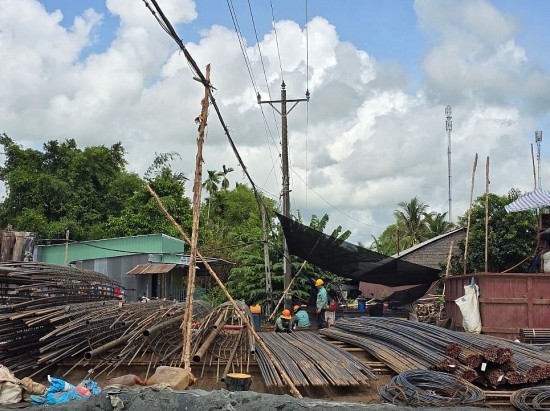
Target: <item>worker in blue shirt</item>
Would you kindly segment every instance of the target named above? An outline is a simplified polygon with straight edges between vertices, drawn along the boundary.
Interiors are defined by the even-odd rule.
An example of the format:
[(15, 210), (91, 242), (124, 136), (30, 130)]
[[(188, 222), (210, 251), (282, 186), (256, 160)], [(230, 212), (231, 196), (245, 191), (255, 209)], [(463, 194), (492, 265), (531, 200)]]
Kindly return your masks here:
[(315, 286), (317, 287), (318, 291), (317, 290), (316, 309), (317, 315), (318, 329), (325, 328), (327, 327), (327, 323), (325, 317), (325, 312), (329, 305), (327, 291), (324, 286), (324, 281), (321, 279), (317, 279), (315, 282)]
[(304, 310), (302, 310), (300, 305), (295, 305), (293, 308), (294, 314), (293, 329), (300, 328), (309, 328), (310, 326), (309, 316), (307, 312)]

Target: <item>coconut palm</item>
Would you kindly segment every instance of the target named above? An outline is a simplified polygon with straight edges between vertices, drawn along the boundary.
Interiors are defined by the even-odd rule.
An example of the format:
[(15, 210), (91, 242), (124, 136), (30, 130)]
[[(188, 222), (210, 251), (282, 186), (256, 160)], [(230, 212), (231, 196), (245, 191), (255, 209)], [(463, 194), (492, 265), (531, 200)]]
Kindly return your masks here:
[(399, 229), (402, 234), (400, 244), (405, 248), (411, 247), (418, 244), (428, 238), (428, 229), (425, 219), (425, 215), (429, 206), (419, 201), (417, 197), (415, 197), (409, 201), (411, 202), (401, 202), (397, 204), (402, 209), (393, 211), (396, 218)]
[(446, 217), (447, 213), (439, 213), (431, 212), (429, 213), (425, 213), (424, 218), (428, 232), (429, 239), (445, 233), (449, 231), (456, 226), (451, 222), (447, 221)]
[(203, 182), (202, 186), (209, 194), (209, 198), (207, 199), (208, 203), (207, 220), (208, 222), (209, 217), (211, 198), (214, 194), (214, 193), (218, 191), (219, 187), (220, 180), (222, 175), (221, 173), (214, 170), (207, 170), (208, 178)]
[(223, 169), (220, 175), (220, 177), (223, 177), (221, 183), (221, 188), (224, 192), (225, 191), (229, 188), (229, 181), (227, 178), (227, 174), (233, 171), (234, 171), (234, 169), (230, 167), (226, 167), (224, 164), (222, 167)]

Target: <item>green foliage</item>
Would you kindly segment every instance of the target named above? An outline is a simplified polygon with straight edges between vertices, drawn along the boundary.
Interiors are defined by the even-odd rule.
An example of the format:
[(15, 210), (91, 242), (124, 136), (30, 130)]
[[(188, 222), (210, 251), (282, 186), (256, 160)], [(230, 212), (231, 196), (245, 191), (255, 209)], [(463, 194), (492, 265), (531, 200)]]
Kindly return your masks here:
[[(511, 213), (507, 213), (503, 207), (517, 198), (519, 191), (512, 189), (508, 195), (500, 196), (493, 194), (489, 194), (489, 201), (488, 272), (501, 272), (514, 266), (529, 256), (534, 254), (536, 245), (537, 215), (535, 210)], [(466, 272), (485, 272), (485, 195), (477, 198), (472, 207), (471, 215)], [(465, 241), (458, 244), (462, 251), (461, 256), (454, 256), (452, 262), (452, 274), (464, 274), (464, 253)], [(526, 272), (530, 260), (515, 269), (514, 272)], [(461, 225), (466, 226), (467, 222), (467, 213), (458, 220)]]
[(373, 242), (370, 248), (384, 255), (394, 255), (398, 252), (414, 246), (422, 242), (445, 233), (454, 228), (454, 225), (446, 220), (446, 213), (437, 213), (428, 211), (429, 206), (421, 201), (416, 196), (408, 202), (402, 202), (398, 203), (399, 208), (393, 212), (396, 219), (396, 223), (388, 226), (378, 238), (373, 237)]
[(151, 184), (178, 222), (184, 226), (189, 225), (191, 213), (189, 200), (185, 198), (183, 184), (187, 178), (181, 174), (172, 172), (168, 162), (174, 157), (175, 153), (159, 154), (146, 174), (147, 180), (143, 180), (135, 174), (126, 172), (125, 151), (121, 143), (117, 143), (108, 148), (103, 146), (95, 146), (79, 149), (72, 138), (64, 142), (50, 141), (44, 144), (43, 151), (24, 149), (4, 133), (0, 138), (6, 157), (4, 164), (0, 169), (0, 179), (6, 184), (7, 196), (0, 206), (0, 226), (11, 224), (15, 230), (34, 231), (38, 240), (65, 238), (65, 230), (69, 230), (71, 240), (85, 240), (159, 232), (180, 236), (162, 213), (146, 189), (146, 183)]

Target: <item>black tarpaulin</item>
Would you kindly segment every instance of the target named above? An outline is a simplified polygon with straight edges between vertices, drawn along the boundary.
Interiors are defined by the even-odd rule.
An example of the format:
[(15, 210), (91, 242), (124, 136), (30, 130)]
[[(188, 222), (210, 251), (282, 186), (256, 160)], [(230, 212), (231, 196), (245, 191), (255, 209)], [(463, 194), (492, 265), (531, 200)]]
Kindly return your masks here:
[(385, 285), (391, 287), (410, 285), (430, 284), (439, 279), (440, 270), (405, 261), (384, 255), (376, 252), (330, 236), (294, 221), (282, 215), (277, 214), (281, 223), (290, 254), (303, 259), (323, 269), (343, 277), (370, 283)]

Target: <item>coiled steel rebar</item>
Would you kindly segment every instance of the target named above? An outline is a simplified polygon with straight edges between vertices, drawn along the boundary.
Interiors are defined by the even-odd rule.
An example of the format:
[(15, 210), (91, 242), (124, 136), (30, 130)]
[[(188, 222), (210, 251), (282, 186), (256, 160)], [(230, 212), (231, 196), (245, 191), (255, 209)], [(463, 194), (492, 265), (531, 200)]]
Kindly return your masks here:
[(410, 370), (399, 374), (392, 378), (390, 382), (379, 389), (380, 396), (385, 400), (393, 404), (417, 407), (421, 406), (436, 407), (445, 407), (461, 405), (469, 405), (482, 402), (485, 398), (483, 391), (471, 384), (450, 374), (442, 372), (425, 370)]

